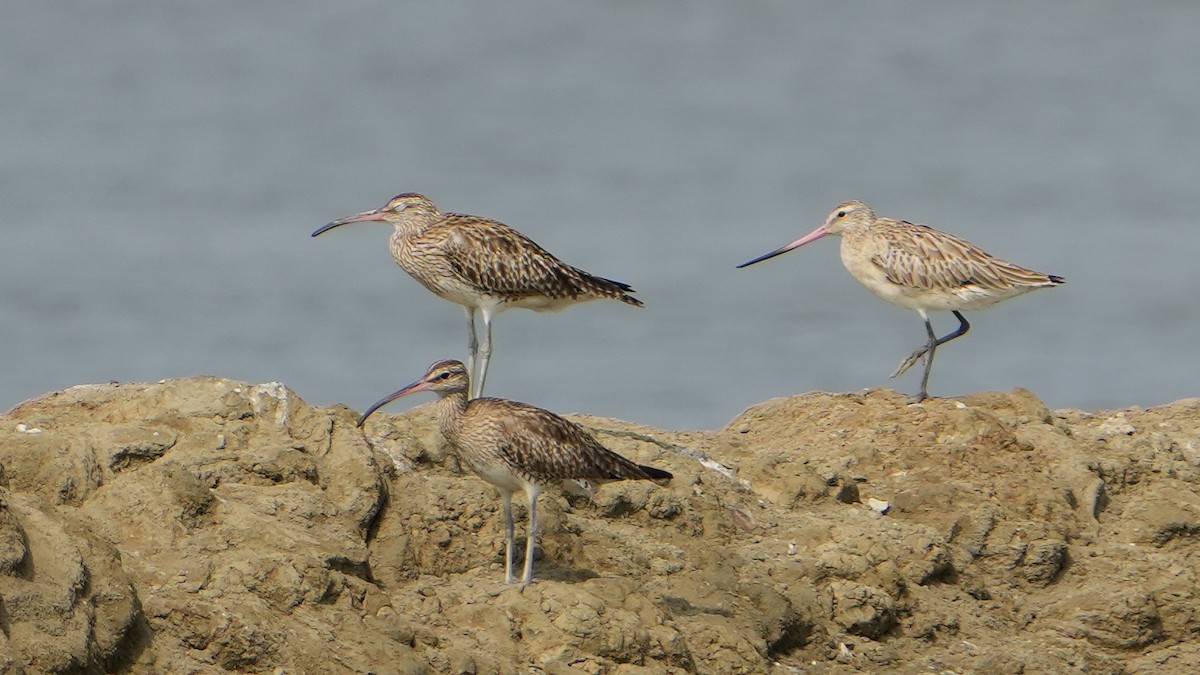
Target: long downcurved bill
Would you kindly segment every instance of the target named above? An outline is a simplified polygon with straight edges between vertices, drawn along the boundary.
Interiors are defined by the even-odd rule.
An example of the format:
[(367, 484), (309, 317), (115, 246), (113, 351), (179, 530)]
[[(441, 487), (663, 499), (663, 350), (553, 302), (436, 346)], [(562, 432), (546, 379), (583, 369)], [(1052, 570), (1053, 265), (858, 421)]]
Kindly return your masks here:
[(311, 237), (315, 237), (325, 232), (341, 225), (357, 222), (372, 221), (381, 221), (385, 220), (384, 213), (380, 210), (374, 210), (340, 218), (324, 225), (312, 233)]
[(361, 428), (368, 417), (380, 408), (406, 395), (420, 391), (426, 390), (429, 386), (430, 382), (426, 380), (419, 380), (392, 394), (391, 394), (372, 405), (358, 420), (357, 426)]
[(827, 227), (824, 224), (808, 234), (784, 246), (737, 266), (740, 269), (782, 254), (790, 251), (803, 245), (821, 238), (829, 234)]

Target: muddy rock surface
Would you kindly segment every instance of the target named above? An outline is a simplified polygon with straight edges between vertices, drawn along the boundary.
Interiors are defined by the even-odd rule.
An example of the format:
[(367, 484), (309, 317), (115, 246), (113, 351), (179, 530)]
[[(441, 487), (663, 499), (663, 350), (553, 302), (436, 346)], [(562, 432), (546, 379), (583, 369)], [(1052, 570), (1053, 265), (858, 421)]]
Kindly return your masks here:
[[(672, 484), (611, 483), (589, 494), (551, 490), (542, 495), (535, 583), (523, 589), (503, 584), (503, 527), (497, 494), (486, 482), (465, 474), (436, 431), (429, 405), (372, 417), (363, 433), (348, 407), (312, 408), (284, 386), (202, 377), (147, 384), (84, 385), (31, 400), (0, 416), (0, 673), (1000, 673), (1200, 672), (1200, 398), (1154, 408), (1102, 412), (1050, 411), (1027, 390), (909, 403), (896, 392), (815, 393), (766, 401), (716, 431), (670, 432), (605, 418), (573, 416), (616, 452), (675, 473)], [(523, 541), (524, 510), (517, 506), (518, 540)]]

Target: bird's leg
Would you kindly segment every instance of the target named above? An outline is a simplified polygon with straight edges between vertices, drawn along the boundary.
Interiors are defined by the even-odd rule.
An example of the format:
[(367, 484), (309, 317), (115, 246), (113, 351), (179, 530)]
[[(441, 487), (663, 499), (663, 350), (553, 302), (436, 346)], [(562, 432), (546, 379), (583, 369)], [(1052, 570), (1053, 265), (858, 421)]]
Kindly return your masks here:
[(533, 576), (533, 566), (536, 534), (537, 530), (536, 501), (540, 491), (530, 487), (526, 492), (528, 500), (528, 508), (529, 516), (525, 556), (525, 561), (522, 580), (522, 587), (532, 582)]
[(512, 566), (514, 539), (514, 527), (511, 504), (512, 491), (500, 490), (504, 515), (505, 525), (505, 584), (512, 584), (515, 580), (513, 574)]
[[(909, 369), (930, 351), (930, 346), (928, 343), (915, 351), (905, 359), (890, 377), (894, 378), (904, 373)], [(959, 319), (960, 323), (958, 328), (945, 336), (938, 338), (935, 342), (934, 347), (939, 346), (947, 342), (963, 335), (968, 332), (970, 325), (959, 311), (955, 310), (952, 313)]]
[(484, 325), (484, 338), (479, 350), (479, 373), (473, 386), (473, 391), (472, 398), (477, 398), (482, 395), (492, 351), (492, 326), (493, 312), (486, 308), (481, 310), (482, 312)]
[(930, 373), (936, 348), (938, 344), (938, 339), (928, 318), (926, 318), (925, 323), (929, 340), (925, 362), (925, 367), (919, 391), (915, 396), (910, 399), (910, 403), (920, 403), (928, 398), (927, 388), (927, 384)]
[(464, 307), (467, 316), (469, 336), (468, 345), (469, 354), (468, 359), (467, 368), (472, 394), (476, 383), (475, 366), (477, 353), (479, 348), (475, 324), (475, 308), (471, 307)]

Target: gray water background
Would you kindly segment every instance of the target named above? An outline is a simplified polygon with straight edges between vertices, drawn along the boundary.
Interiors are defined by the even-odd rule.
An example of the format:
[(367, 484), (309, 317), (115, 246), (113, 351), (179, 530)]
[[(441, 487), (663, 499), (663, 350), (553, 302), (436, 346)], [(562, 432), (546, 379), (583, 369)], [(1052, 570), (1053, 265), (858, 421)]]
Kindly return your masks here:
[[(312, 404), (345, 403), (359, 410), (418, 376), (432, 360), (466, 354), (462, 310), (429, 294), (391, 263), (385, 226), (362, 223), (311, 240), (310, 231), (333, 218), (378, 206), (400, 191), (423, 191), (447, 210), (491, 216), (520, 229), (570, 264), (636, 285), (646, 309), (599, 301), (551, 316), (516, 310), (499, 316), (488, 392), (562, 411), (584, 411), (669, 427), (717, 428), (748, 405), (782, 394), (886, 386), (914, 392), (919, 373), (888, 381), (894, 366), (925, 338), (919, 316), (875, 299), (840, 266), (836, 240), (824, 240), (743, 271), (734, 266), (810, 231), (838, 201), (859, 197), (882, 213), (956, 232), (1001, 257), (1068, 278), (1068, 282), (971, 315), (972, 333), (939, 351), (930, 389), (937, 396), (1027, 386), (1052, 407), (1102, 408), (1156, 404), (1200, 393), (1200, 226), (1200, 3), (1086, 1), (948, 2), (566, 2), (60, 1), (9, 0), (0, 16), (0, 407), (74, 384), (212, 374), (258, 382), (283, 381)], [(934, 315), (939, 333), (955, 326), (950, 315)]]

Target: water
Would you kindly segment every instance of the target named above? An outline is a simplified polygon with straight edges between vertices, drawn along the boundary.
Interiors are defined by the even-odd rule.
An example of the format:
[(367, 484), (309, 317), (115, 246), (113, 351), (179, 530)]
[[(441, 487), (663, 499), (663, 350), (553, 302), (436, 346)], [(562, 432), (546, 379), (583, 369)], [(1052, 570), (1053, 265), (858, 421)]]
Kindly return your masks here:
[[(0, 21), (0, 180), (4, 241), (0, 254), (0, 406), (78, 383), (214, 374), (253, 381), (283, 381), (314, 405), (344, 402), (359, 410), (419, 375), (431, 360), (466, 355), (462, 310), (429, 295), (389, 260), (385, 227), (362, 223), (311, 240), (310, 231), (335, 217), (377, 206), (399, 191), (424, 191), (445, 209), (501, 218), (576, 266), (636, 285), (646, 309), (596, 302), (551, 316), (516, 310), (498, 317), (489, 392), (563, 411), (585, 411), (674, 428), (719, 427), (749, 404), (783, 394), (883, 386), (914, 392), (919, 372), (890, 383), (890, 370), (925, 338), (920, 319), (871, 296), (839, 266), (836, 241), (822, 241), (748, 270), (733, 267), (814, 228), (837, 201), (862, 198), (884, 213), (962, 234), (991, 252), (1069, 281), (973, 315), (970, 335), (939, 351), (930, 389), (937, 396), (1027, 386), (1053, 407), (1148, 405), (1198, 394), (1197, 338), (1200, 334), (1200, 202), (1200, 77), (1195, 68), (1200, 4), (1173, 2), (660, 3), (318, 2), (15, 2)], [(953, 317), (935, 316), (939, 332), (954, 327)]]

